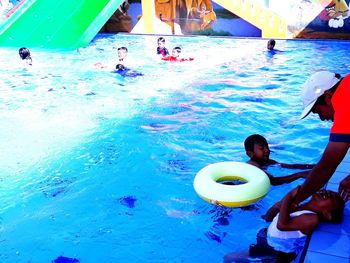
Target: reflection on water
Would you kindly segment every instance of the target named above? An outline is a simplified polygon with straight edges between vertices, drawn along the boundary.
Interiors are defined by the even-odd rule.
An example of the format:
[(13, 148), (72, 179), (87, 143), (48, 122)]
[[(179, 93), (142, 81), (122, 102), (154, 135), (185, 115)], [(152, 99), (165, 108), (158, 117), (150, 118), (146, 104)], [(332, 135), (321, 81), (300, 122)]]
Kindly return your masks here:
[[(272, 187), (268, 195), (256, 204), (243, 209), (226, 209), (216, 208), (200, 199), (193, 190), (192, 184), (195, 173), (208, 164), (221, 161), (247, 161), (242, 142), (249, 134), (260, 133), (267, 138), (271, 146), (272, 158), (283, 162), (312, 163), (317, 161), (328, 137), (329, 123), (321, 123), (315, 118), (297, 121), (300, 111), (299, 90), (307, 75), (318, 69), (333, 70), (334, 58), (342, 58), (344, 67), (338, 67), (336, 72), (346, 73), (349, 63), (346, 45), (340, 42), (279, 41), (278, 46), (283, 52), (267, 56), (265, 41), (261, 40), (197, 37), (166, 37), (168, 47), (181, 46), (185, 57), (194, 57), (194, 62), (168, 63), (155, 57), (157, 36), (99, 36), (89, 47), (75, 51), (59, 53), (31, 50), (34, 67), (21, 69), (16, 49), (0, 50), (0, 62), (3, 66), (0, 76), (0, 167), (2, 172), (0, 176), (0, 262), (50, 262), (62, 256), (88, 262), (123, 262), (127, 261), (148, 262), (155, 259), (163, 263), (175, 258), (185, 262), (203, 261), (220, 262), (226, 253), (244, 250), (255, 241), (256, 233), (265, 225), (260, 216), (294, 184)], [(132, 69), (145, 75), (125, 78), (112, 72), (96, 70), (93, 65), (98, 62), (115, 63), (117, 46), (128, 46), (130, 58), (134, 61)], [(280, 176), (288, 172), (282, 169), (276, 169), (270, 172)]]

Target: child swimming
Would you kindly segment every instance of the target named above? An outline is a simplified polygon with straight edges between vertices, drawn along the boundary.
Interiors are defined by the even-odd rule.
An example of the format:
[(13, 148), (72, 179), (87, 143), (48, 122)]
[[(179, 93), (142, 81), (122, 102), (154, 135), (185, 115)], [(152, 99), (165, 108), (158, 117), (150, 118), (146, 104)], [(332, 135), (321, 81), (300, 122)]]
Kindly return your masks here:
[[(262, 136), (258, 134), (254, 134), (247, 137), (244, 142), (244, 146), (247, 154), (250, 158), (247, 163), (255, 166), (263, 170), (264, 170), (270, 165), (279, 165), (283, 168), (294, 169), (311, 169), (315, 166), (312, 164), (288, 164), (275, 161), (277, 160), (270, 159), (270, 151), (268, 143), (266, 139)], [(285, 176), (280, 176), (276, 177), (268, 173), (266, 173), (268, 176), (272, 185), (278, 185), (291, 182), (300, 178), (304, 178), (309, 174), (309, 170), (295, 173)]]
[(180, 47), (174, 47), (172, 51), (172, 55), (170, 56), (163, 57), (162, 60), (174, 62), (178, 62), (191, 61), (195, 59), (191, 58), (181, 58), (180, 55), (182, 51)]
[(117, 64), (115, 69), (114, 73), (117, 73), (124, 77), (131, 77), (144, 76), (144, 74), (137, 72), (125, 67), (123, 64)]

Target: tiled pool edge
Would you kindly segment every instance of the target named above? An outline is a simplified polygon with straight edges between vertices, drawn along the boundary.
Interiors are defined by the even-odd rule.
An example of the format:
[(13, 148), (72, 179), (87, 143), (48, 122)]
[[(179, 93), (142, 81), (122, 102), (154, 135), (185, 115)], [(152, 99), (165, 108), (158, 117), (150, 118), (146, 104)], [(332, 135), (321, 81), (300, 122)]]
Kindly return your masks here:
[[(341, 224), (330, 224), (322, 223), (313, 233), (308, 242), (305, 250), (296, 262), (303, 263), (327, 262), (330, 263), (350, 263), (350, 202), (348, 202), (345, 208), (343, 220)], [(347, 155), (339, 166), (326, 187), (328, 189), (337, 191), (339, 183), (346, 175), (350, 173), (350, 151), (348, 151)]]

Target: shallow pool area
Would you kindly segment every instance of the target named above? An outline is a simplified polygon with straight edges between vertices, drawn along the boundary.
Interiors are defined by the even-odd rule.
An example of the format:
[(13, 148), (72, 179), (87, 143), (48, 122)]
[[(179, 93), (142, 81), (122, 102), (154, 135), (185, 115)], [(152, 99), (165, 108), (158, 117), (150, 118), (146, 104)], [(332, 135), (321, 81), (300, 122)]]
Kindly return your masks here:
[[(168, 49), (178, 46), (182, 47), (184, 57), (194, 57), (193, 61), (178, 63), (163, 62), (155, 55), (158, 36), (125, 35), (98, 35), (89, 47), (69, 52), (52, 52), (31, 49), (34, 67), (22, 68), (16, 49), (0, 49), (0, 63), (4, 69), (0, 72), (0, 146), (0, 262), (50, 262), (61, 256), (76, 259), (80, 262), (222, 262), (226, 253), (245, 251), (255, 241), (257, 232), (267, 224), (261, 217), (268, 208), (302, 180), (286, 185), (273, 187), (265, 198), (249, 207), (232, 209), (216, 207), (202, 200), (193, 190), (193, 180), (197, 172), (208, 164), (224, 161), (248, 161), (242, 141), (251, 134), (258, 133), (266, 137), (270, 145), (272, 159), (288, 163), (317, 163), (327, 142), (331, 123), (319, 121), (315, 115), (300, 122), (301, 103), (299, 95), (302, 84), (311, 73), (318, 70), (330, 70), (345, 75), (350, 65), (349, 42), (277, 40), (277, 52), (266, 52), (266, 40), (199, 37), (165, 37)], [(144, 76), (124, 77), (110, 71), (99, 70), (94, 67), (95, 63), (112, 64), (117, 60), (117, 49), (121, 45), (129, 48), (130, 67)], [(296, 171), (272, 166), (268, 171), (275, 175), (286, 175)]]

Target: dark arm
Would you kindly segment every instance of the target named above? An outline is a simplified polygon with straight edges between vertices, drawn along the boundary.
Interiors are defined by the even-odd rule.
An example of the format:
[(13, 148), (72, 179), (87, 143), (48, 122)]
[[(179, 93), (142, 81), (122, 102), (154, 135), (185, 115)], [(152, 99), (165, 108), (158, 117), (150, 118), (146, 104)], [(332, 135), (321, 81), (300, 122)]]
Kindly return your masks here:
[(278, 162), (276, 160), (270, 159), (269, 162), (269, 164), (279, 164), (282, 168), (293, 169), (311, 169), (316, 165), (314, 164), (290, 164)]
[(280, 163), (281, 167), (289, 169), (311, 169), (316, 165), (314, 164), (292, 164)]
[[(311, 171), (307, 176), (307, 178), (301, 186), (299, 190), (294, 199), (294, 203), (299, 203), (307, 198), (320, 189), (327, 182), (333, 174), (337, 167), (343, 159), (346, 154), (350, 144), (348, 143), (333, 142), (329, 142), (320, 161)], [(266, 221), (271, 221), (274, 217), (279, 211), (281, 206), (281, 200), (275, 203), (266, 213), (264, 217)], [(342, 194), (342, 190), (349, 189), (350, 192), (350, 178), (346, 177), (341, 183), (339, 187), (339, 192), (345, 200), (344, 193)]]
[(271, 207), (268, 210), (265, 215), (262, 216), (263, 219), (267, 222), (271, 222), (275, 216), (279, 213), (281, 206), (282, 201), (283, 199), (277, 202)]
[(308, 175), (310, 171), (302, 171), (304, 172), (299, 172), (285, 176), (283, 176), (275, 177), (270, 174), (267, 174), (269, 177), (271, 185), (280, 185), (285, 183), (289, 183), (294, 181), (300, 178), (306, 178)]
[(304, 200), (316, 192), (322, 187), (326, 184), (333, 174), (337, 167), (341, 162), (346, 154), (349, 147), (350, 143), (338, 142), (329, 142), (326, 148), (320, 161), (311, 171), (302, 185), (295, 198), (295, 202), (298, 203)]
[(277, 228), (282, 231), (291, 231), (300, 230), (302, 233), (307, 234), (311, 233), (313, 229), (317, 226), (320, 220), (319, 216), (315, 214), (305, 214), (294, 217), (290, 217), (290, 214), (294, 211), (295, 207), (294, 203), (296, 203), (294, 199), (298, 192), (300, 187), (298, 186), (291, 191), (284, 197), (282, 201), (279, 215), (277, 224)]

